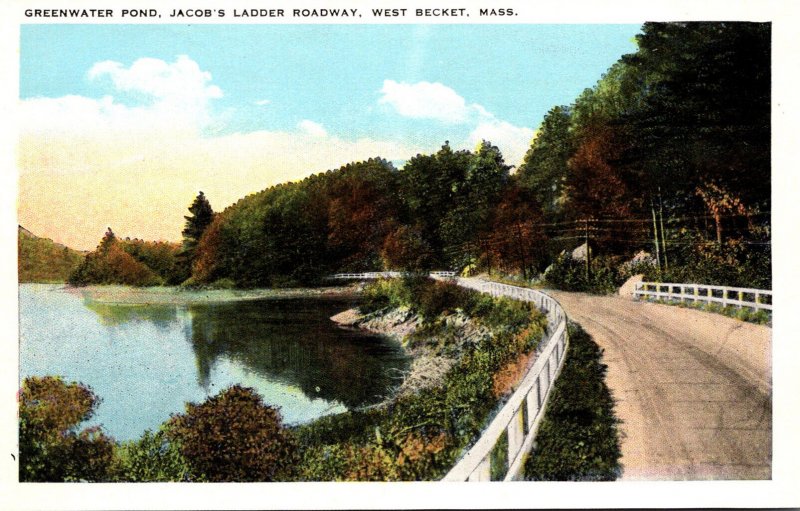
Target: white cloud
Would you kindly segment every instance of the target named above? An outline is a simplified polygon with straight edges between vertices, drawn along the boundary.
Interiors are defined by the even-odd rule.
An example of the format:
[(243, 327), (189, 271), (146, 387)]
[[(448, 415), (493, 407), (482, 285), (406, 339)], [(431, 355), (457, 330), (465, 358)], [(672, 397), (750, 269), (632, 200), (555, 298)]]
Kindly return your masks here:
[(412, 84), (390, 80), (385, 80), (381, 90), (382, 96), (378, 102), (382, 104), (387, 104), (394, 108), (399, 114), (406, 117), (424, 119), (433, 119), (448, 123), (460, 123), (466, 121), (470, 114), (470, 108), (466, 105), (465, 100), (452, 89), (438, 82), (433, 83), (423, 81)]
[[(534, 132), (531, 128), (514, 125), (498, 118), (481, 105), (476, 103), (469, 104), (455, 90), (440, 83), (420, 82), (412, 84), (385, 80), (378, 103), (390, 105), (401, 116), (420, 119), (433, 119), (448, 123), (466, 127), (469, 131), (460, 138), (457, 132), (447, 136), (452, 140), (462, 140), (464, 145), (472, 147), (482, 140), (490, 141), (501, 149), (507, 164), (519, 165), (531, 142)], [(456, 147), (462, 145), (455, 142)]]
[[(92, 67), (89, 74), (94, 80), (109, 78), (116, 92), (99, 99), (77, 96), (26, 99), (19, 102), (20, 135), (18, 149), (20, 223), (37, 233), (77, 248), (93, 249), (109, 224), (122, 236), (179, 240), (185, 209), (200, 189), (207, 193), (215, 208), (220, 210), (247, 194), (281, 182), (296, 180), (357, 160), (377, 156), (396, 161), (430, 148), (389, 140), (361, 139), (348, 141), (328, 133), (322, 125), (310, 120), (301, 120), (293, 131), (263, 131), (211, 136), (208, 128), (222, 117), (212, 114), (208, 104), (223, 93), (210, 83), (211, 77), (187, 57), (179, 57), (174, 64), (142, 58), (127, 68), (116, 62), (101, 62)], [(114, 96), (131, 92), (145, 95), (146, 104), (131, 106), (122, 103)]]
[(530, 145), (534, 135), (534, 130), (530, 128), (516, 126), (510, 123), (492, 117), (482, 120), (469, 135), (469, 139), (473, 146), (483, 140), (491, 141), (492, 143), (500, 148), (507, 164), (518, 166), (522, 161), (524, 156)]
[(303, 132), (313, 137), (319, 138), (327, 136), (327, 132), (324, 127), (320, 124), (310, 120), (304, 120), (298, 123), (298, 128)]
[(271, 103), (271, 100), (267, 99), (263, 99), (255, 102), (256, 105), (259, 106), (263, 106), (267, 105)]
[(186, 101), (205, 100), (222, 97), (222, 90), (215, 85), (208, 85), (212, 78), (211, 74), (206, 71), (202, 71), (197, 63), (186, 55), (179, 55), (174, 63), (168, 63), (160, 59), (148, 58), (141, 58), (135, 61), (129, 68), (125, 68), (122, 64), (114, 61), (104, 61), (96, 63), (88, 72), (88, 77), (93, 80), (106, 76), (109, 77), (117, 90), (143, 93), (162, 100), (175, 100)]

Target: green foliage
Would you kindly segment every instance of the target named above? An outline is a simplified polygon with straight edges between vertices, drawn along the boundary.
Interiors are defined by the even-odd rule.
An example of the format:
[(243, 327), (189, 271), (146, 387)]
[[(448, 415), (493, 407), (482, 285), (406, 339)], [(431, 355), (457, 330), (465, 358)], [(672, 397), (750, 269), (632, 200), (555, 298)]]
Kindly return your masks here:
[(109, 228), (95, 251), (89, 253), (70, 276), (69, 283), (80, 286), (90, 284), (120, 284), (136, 286), (153, 286), (162, 284), (164, 280), (146, 265), (127, 252), (126, 248), (135, 251), (140, 248), (150, 256), (155, 252), (135, 243), (123, 242), (117, 239), (112, 230)]
[(621, 472), (618, 421), (613, 412), (613, 399), (604, 381), (607, 368), (601, 362), (602, 352), (587, 333), (577, 324), (569, 323), (569, 347), (561, 374), (555, 383), (537, 436), (536, 447), (527, 459), (524, 469), (526, 480), (568, 481), (603, 481), (617, 479)]
[(491, 452), (490, 455), (490, 481), (502, 481), (508, 470), (508, 434), (507, 430), (504, 430)]
[(403, 279), (378, 279), (364, 288), (362, 295), (363, 299), (359, 308), (362, 313), (366, 314), (390, 307), (395, 308), (407, 306), (412, 303), (413, 298), (412, 293), (413, 287), (406, 284), (407, 281)]
[(187, 275), (181, 265), (181, 247), (177, 243), (144, 241), (145, 240), (127, 238), (119, 241), (121, 248), (127, 253), (154, 273), (166, 284), (179, 284), (185, 280)]
[(760, 245), (750, 245), (739, 239), (728, 239), (722, 244), (707, 240), (698, 234), (682, 230), (673, 235), (673, 240), (680, 246), (687, 246), (686, 250), (670, 252), (670, 269), (644, 268), (645, 280), (660, 282), (678, 282), (764, 289), (772, 289), (771, 247), (768, 241)]
[(55, 243), (51, 240), (37, 237), (20, 226), (18, 230), (18, 272), (19, 282), (37, 282), (41, 283), (66, 282), (70, 275), (81, 262), (83, 258), (82, 254), (65, 246)]
[(772, 313), (764, 309), (754, 310), (746, 307), (740, 308), (733, 306), (728, 306), (724, 307), (720, 304), (715, 302), (704, 302), (700, 301), (694, 302), (683, 302), (676, 300), (653, 300), (657, 303), (676, 306), (684, 308), (688, 307), (704, 311), (723, 315), (743, 321), (758, 324), (767, 325), (771, 325), (772, 319)]
[(164, 430), (161, 429), (154, 433), (149, 430), (145, 431), (140, 440), (124, 443), (117, 452), (120, 459), (120, 480), (132, 482), (203, 481), (202, 475), (193, 477), (189, 464), (183, 456), (178, 445), (170, 441)]
[(574, 142), (569, 132), (570, 126), (570, 108), (565, 106), (555, 106), (545, 116), (538, 133), (519, 168), (518, 177), (521, 187), (531, 191), (534, 198), (541, 205), (548, 220), (553, 221), (561, 214), (565, 200), (565, 186), (568, 173), (567, 162), (574, 152)]
[(19, 476), (21, 481), (104, 481), (113, 479), (114, 457), (114, 442), (96, 426), (78, 431), (78, 425), (91, 418), (100, 400), (89, 387), (76, 383), (67, 384), (57, 377), (26, 377), (19, 395), (19, 441), (20, 449)]
[(185, 224), (182, 234), (183, 238), (180, 256), (181, 265), (183, 281), (190, 276), (193, 264), (197, 256), (197, 248), (203, 234), (211, 223), (214, 217), (214, 213), (210, 203), (201, 190), (188, 208), (190, 216), (184, 216)]
[(280, 480), (288, 476), (296, 462), (296, 446), (289, 432), (282, 426), (279, 412), (270, 406), (264, 405), (260, 397), (251, 389), (235, 385), (210, 398), (201, 404), (187, 404), (186, 413), (173, 416), (167, 426), (167, 437), (179, 445), (181, 453), (191, 468), (192, 475), (196, 477), (204, 476), (210, 481), (269, 481)]
[(609, 294), (615, 292), (622, 282), (622, 277), (612, 265), (610, 260), (606, 258), (595, 258), (590, 263), (590, 271), (587, 277), (585, 260), (574, 259), (568, 254), (563, 254), (557, 258), (544, 274), (547, 284), (555, 288), (570, 291), (587, 292), (597, 294)]

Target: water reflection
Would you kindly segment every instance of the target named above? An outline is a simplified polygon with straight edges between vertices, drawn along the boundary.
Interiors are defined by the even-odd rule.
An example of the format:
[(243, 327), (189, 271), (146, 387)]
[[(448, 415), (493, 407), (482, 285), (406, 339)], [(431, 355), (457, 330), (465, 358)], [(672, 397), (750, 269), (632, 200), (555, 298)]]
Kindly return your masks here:
[(85, 299), (83, 303), (90, 310), (97, 314), (101, 324), (107, 326), (115, 326), (134, 321), (147, 321), (162, 329), (166, 329), (176, 322), (178, 309), (173, 305), (155, 305), (151, 304), (143, 305), (113, 304), (98, 302), (89, 299)]
[(409, 363), (398, 346), (381, 338), (355, 330), (346, 330), (335, 326), (329, 319), (330, 314), (347, 306), (340, 300), (320, 300), (290, 299), (189, 306), (191, 322), (191, 340), (197, 362), (199, 384), (207, 389), (216, 362), (224, 358), (238, 363), (264, 378), (296, 386), (311, 399), (321, 398), (330, 401), (337, 401), (349, 408), (375, 403), (384, 398), (398, 382), (398, 375)]
[[(194, 356), (196, 383), (206, 395), (212, 395), (226, 385), (244, 380), (261, 392), (266, 402), (284, 407), (284, 415), (307, 418), (310, 409), (353, 408), (376, 403), (386, 397), (400, 382), (400, 376), (410, 362), (397, 344), (384, 338), (353, 329), (343, 329), (329, 320), (330, 316), (354, 305), (353, 299), (316, 297), (199, 304), (186, 306), (113, 304), (83, 300), (83, 306), (94, 314), (106, 333), (101, 335), (109, 345), (116, 343), (118, 349), (108, 356), (120, 359), (119, 346), (130, 342), (134, 350), (138, 341), (152, 349), (151, 343), (168, 343), (170, 338), (183, 338), (189, 345)], [(294, 393), (297, 388), (307, 399), (308, 410), (286, 410), (285, 394)], [(140, 339), (145, 331), (152, 338), (153, 326), (158, 334), (155, 339)], [(124, 373), (126, 361), (117, 359), (117, 363)], [(159, 361), (153, 361), (151, 370), (159, 370)], [(168, 375), (173, 381), (181, 375)]]

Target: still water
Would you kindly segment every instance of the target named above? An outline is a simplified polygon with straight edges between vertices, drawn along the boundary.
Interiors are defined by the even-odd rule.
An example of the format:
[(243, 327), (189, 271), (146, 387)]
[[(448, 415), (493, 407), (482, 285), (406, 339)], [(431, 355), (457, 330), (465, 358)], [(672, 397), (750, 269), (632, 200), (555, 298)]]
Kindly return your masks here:
[(181, 305), (121, 305), (93, 302), (58, 285), (20, 284), (20, 379), (33, 375), (61, 375), (67, 382), (78, 381), (90, 386), (103, 400), (89, 424), (99, 424), (118, 441), (138, 438), (146, 428), (155, 429), (172, 414), (184, 411), (184, 402), (200, 402), (234, 383), (254, 388), (268, 404), (279, 407), (286, 424), (304, 423), (321, 416), (379, 402), (400, 383), (400, 375), (410, 363), (398, 343), (370, 333), (339, 327), (329, 317), (355, 305), (352, 298), (336, 297), (291, 298)]

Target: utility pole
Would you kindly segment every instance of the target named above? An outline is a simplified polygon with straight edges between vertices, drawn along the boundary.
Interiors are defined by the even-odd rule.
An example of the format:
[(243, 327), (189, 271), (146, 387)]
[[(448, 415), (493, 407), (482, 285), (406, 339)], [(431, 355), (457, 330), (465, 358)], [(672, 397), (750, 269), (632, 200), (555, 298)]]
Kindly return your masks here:
[(587, 217), (584, 221), (585, 225), (585, 241), (586, 253), (585, 262), (586, 280), (588, 285), (590, 277), (590, 257), (589, 234), (589, 221)]
[(659, 244), (658, 231), (658, 227), (657, 223), (655, 210), (653, 202), (651, 197), (651, 211), (653, 220), (654, 234), (654, 241), (657, 263), (659, 270), (661, 269), (661, 262)]
[(665, 232), (663, 220), (663, 204), (661, 191), (659, 186), (659, 209), (660, 225), (662, 244), (662, 250), (664, 261), (665, 270), (669, 272), (668, 258), (666, 246)]

